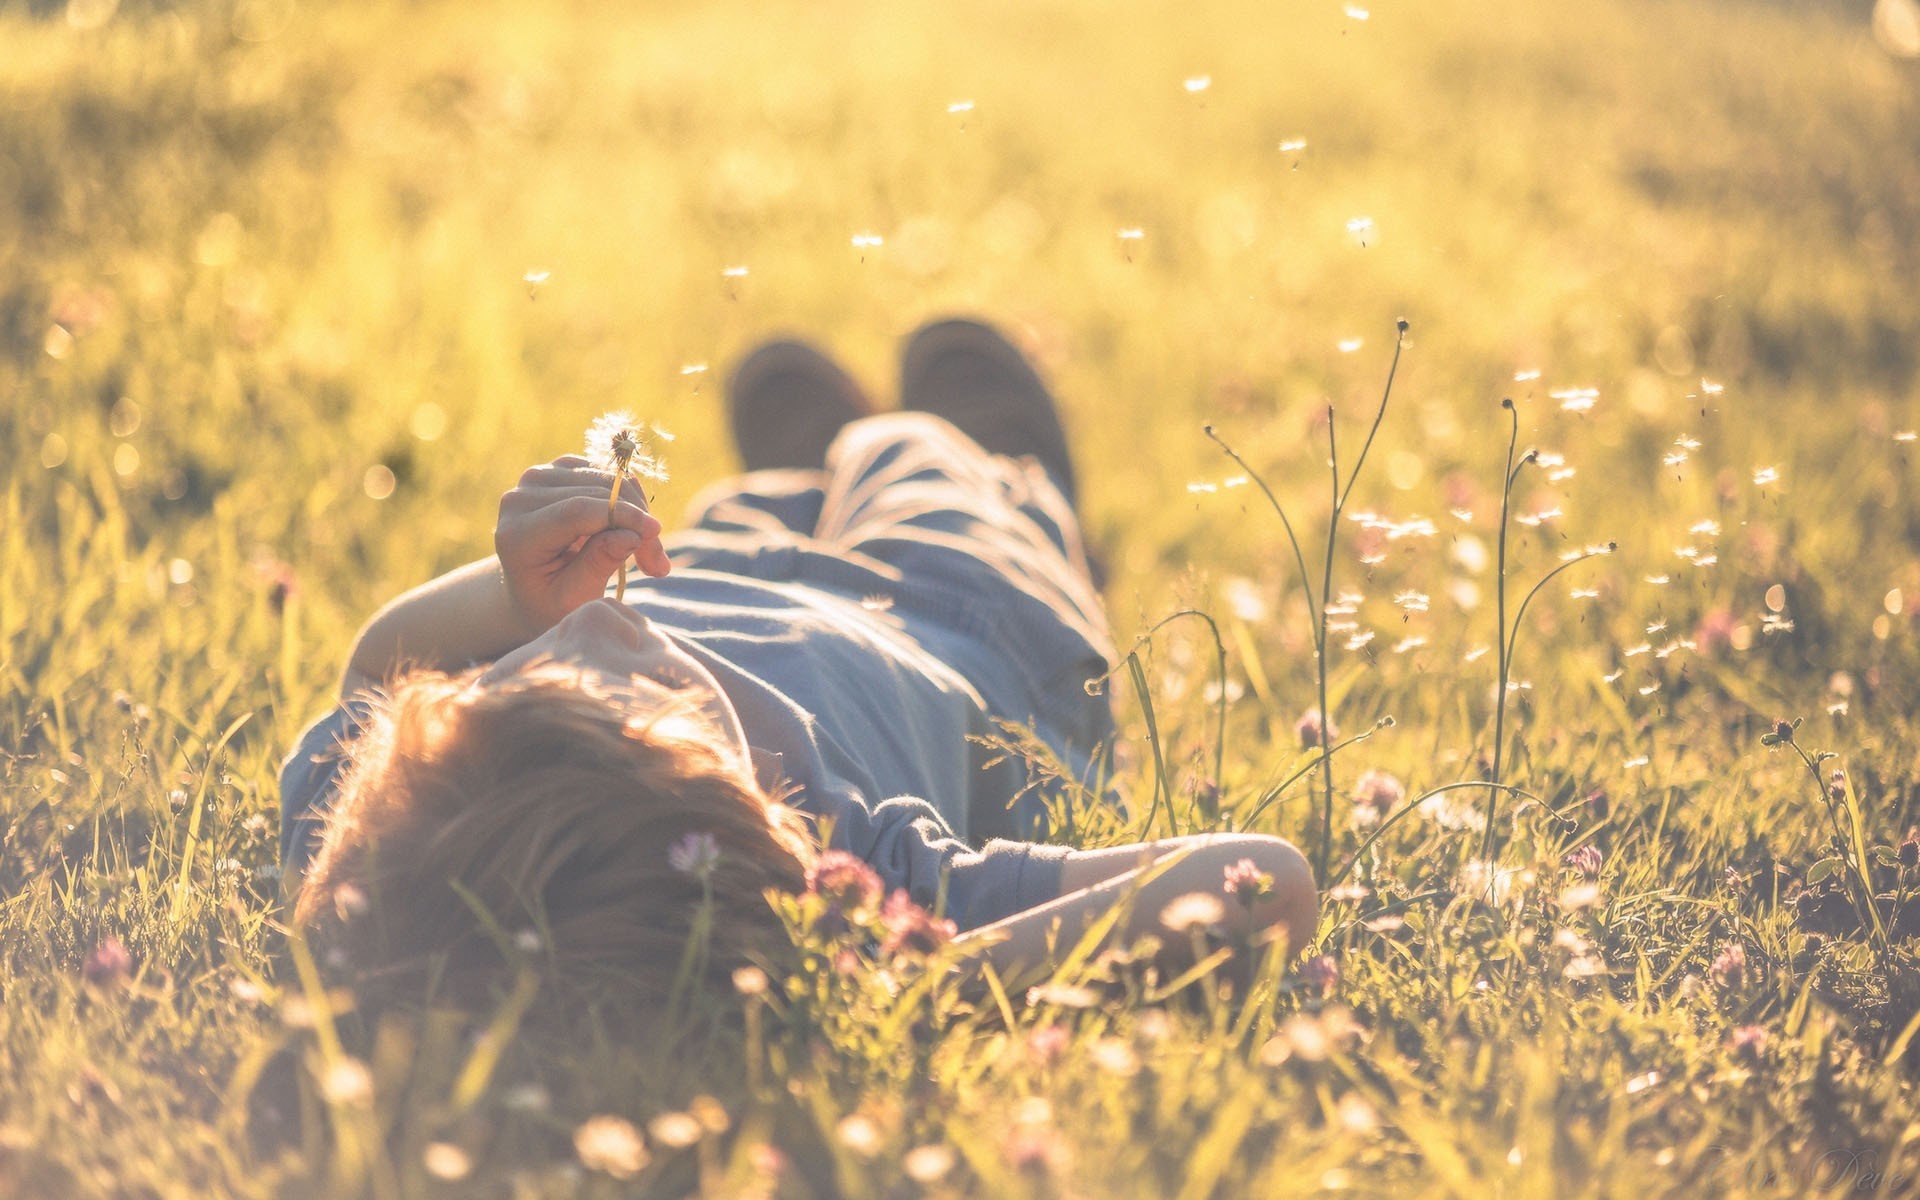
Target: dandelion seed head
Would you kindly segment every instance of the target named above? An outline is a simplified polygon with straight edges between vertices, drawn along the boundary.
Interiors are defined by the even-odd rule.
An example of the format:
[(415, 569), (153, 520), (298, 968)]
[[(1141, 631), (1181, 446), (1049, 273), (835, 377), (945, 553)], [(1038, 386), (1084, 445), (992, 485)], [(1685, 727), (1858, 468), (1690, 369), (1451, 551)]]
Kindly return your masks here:
[(576, 1153), (581, 1163), (590, 1170), (599, 1171), (616, 1179), (631, 1179), (644, 1169), (650, 1158), (637, 1128), (625, 1118), (607, 1114), (592, 1117), (575, 1129), (573, 1138)]
[(1225, 919), (1225, 907), (1220, 898), (1210, 893), (1194, 892), (1177, 897), (1163, 908), (1160, 917), (1162, 925), (1172, 932), (1179, 933), (1216, 926)]
[(589, 426), (585, 442), (586, 455), (598, 469), (614, 474), (661, 482), (669, 478), (664, 465), (652, 452), (652, 443), (672, 440), (672, 435), (663, 429), (640, 422), (628, 411), (613, 411), (596, 418)]

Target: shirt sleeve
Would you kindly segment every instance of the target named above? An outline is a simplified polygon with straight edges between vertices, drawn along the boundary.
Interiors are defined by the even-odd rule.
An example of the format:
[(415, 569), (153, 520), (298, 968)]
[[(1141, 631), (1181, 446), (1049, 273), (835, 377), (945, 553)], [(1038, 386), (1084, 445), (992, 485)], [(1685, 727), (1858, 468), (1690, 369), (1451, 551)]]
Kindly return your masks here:
[(870, 863), (888, 887), (905, 889), (916, 903), (933, 910), (944, 899), (944, 913), (963, 931), (977, 928), (1058, 897), (1062, 864), (1070, 848), (1029, 842), (996, 840), (977, 850), (957, 838), (928, 802), (912, 797), (895, 797), (869, 809), (855, 801), (838, 805), (831, 840)]
[(354, 699), (342, 704), (306, 728), (282, 766), (280, 774), (281, 810), (280, 850), (283, 874), (290, 886), (297, 883), (315, 852), (328, 810), (337, 789), (338, 776), (345, 759), (345, 747), (358, 736), (372, 707), (365, 699)]

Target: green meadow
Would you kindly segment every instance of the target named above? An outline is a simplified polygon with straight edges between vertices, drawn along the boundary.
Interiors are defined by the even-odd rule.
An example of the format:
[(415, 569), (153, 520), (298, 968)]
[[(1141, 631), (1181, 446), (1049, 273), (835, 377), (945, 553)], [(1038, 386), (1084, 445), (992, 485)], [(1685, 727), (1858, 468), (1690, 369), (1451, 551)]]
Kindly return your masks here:
[[(1159, 2), (460, 4), (77, 1), (0, 5), (0, 1188), (12, 1196), (1895, 1196), (1920, 1191), (1920, 726), (1920, 8), (1855, 2)], [(329, 705), (357, 625), (390, 595), (489, 551), (497, 499), (525, 466), (573, 450), (595, 415), (624, 407), (673, 430), (661, 516), (737, 469), (722, 410), (726, 370), (762, 336), (797, 331), (829, 343), (879, 395), (892, 392), (897, 339), (927, 317), (985, 313), (1033, 351), (1066, 410), (1118, 645), (1118, 813), (1081, 813), (1072, 836), (1088, 846), (1218, 828), (1292, 837), (1328, 883), (1314, 968), (1155, 974), (1139, 956), (1062, 954), (1053, 974), (966, 988), (941, 967), (796, 946), (795, 965), (667, 1030), (541, 1027), (536, 976), (484, 1011), (367, 1018), (284, 933), (275, 772), (300, 728)], [(1326, 762), (1295, 726), (1325, 695), (1339, 747)], [(1348, 497), (1335, 514), (1328, 423)]]

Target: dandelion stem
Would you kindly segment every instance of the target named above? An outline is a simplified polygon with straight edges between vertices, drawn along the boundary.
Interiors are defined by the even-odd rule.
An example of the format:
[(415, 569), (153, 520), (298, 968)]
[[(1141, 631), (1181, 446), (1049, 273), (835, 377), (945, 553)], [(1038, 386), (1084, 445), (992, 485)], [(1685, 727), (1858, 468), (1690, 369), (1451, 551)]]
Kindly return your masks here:
[[(616, 472), (609, 496), (608, 521), (608, 529), (615, 528), (615, 520), (620, 487), (625, 478), (624, 463), (623, 470)], [(615, 600), (623, 602), (628, 578), (626, 558), (623, 558), (618, 567), (618, 575)]]

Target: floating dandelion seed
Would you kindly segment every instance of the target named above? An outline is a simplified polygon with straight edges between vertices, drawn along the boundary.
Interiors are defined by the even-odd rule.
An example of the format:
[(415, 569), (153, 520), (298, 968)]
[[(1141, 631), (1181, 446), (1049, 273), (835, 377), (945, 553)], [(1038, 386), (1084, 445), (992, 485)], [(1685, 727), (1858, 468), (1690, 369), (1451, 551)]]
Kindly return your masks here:
[(692, 376), (707, 373), (709, 364), (702, 362), (686, 364), (680, 368), (679, 373), (683, 376)]
[(1528, 382), (1538, 380), (1541, 376), (1542, 372), (1538, 369), (1529, 369), (1516, 372), (1513, 377), (1515, 382)]
[(851, 243), (854, 248), (861, 249), (876, 248), (884, 244), (884, 238), (880, 235), (868, 232), (852, 235)]
[(1342, 353), (1353, 353), (1364, 347), (1364, 339), (1357, 337), (1341, 339), (1337, 344), (1338, 350)]
[(540, 269), (526, 271), (522, 278), (524, 283), (529, 285), (530, 293), (547, 283), (551, 276), (551, 271)]
[(1236, 475), (1228, 478), (1222, 481), (1221, 487), (1227, 489), (1246, 486), (1249, 482), (1248, 476), (1242, 475)]
[(1625, 760), (1622, 764), (1623, 769), (1631, 770), (1643, 768), (1649, 765), (1650, 759), (1647, 755), (1641, 755)]
[(1675, 438), (1674, 445), (1685, 451), (1694, 451), (1701, 448), (1702, 443), (1689, 435), (1683, 434)]
[(1549, 394), (1552, 399), (1558, 400), (1563, 411), (1580, 413), (1592, 410), (1599, 396), (1598, 388), (1586, 388), (1552, 389)]
[(1710, 537), (1718, 537), (1721, 533), (1721, 526), (1717, 521), (1710, 519), (1704, 519), (1695, 523), (1689, 527), (1689, 533)]
[(1475, 662), (1486, 655), (1489, 651), (1489, 647), (1483, 645), (1474, 647), (1464, 654), (1462, 661), (1468, 664)]
[(1661, 586), (1667, 585), (1670, 581), (1670, 577), (1666, 574), (1644, 576), (1644, 581), (1650, 585)]
[(723, 278), (735, 279), (747, 277), (750, 269), (744, 265), (737, 265), (723, 268), (721, 274)]
[(1184, 79), (1183, 88), (1190, 94), (1198, 94), (1208, 89), (1212, 82), (1210, 75), (1201, 75)]
[(1753, 481), (1756, 486), (1764, 487), (1778, 482), (1780, 478), (1780, 471), (1775, 467), (1764, 467), (1756, 470), (1753, 475)]
[(1117, 233), (1118, 239), (1124, 241), (1137, 241), (1143, 239), (1144, 235), (1143, 229), (1138, 227), (1121, 228)]
[(1911, 430), (1897, 431), (1892, 436), (1892, 440), (1897, 443), (1913, 443), (1920, 438), (1920, 431)]
[(1370, 10), (1354, 5), (1347, 5), (1344, 9), (1345, 15), (1352, 20), (1364, 22), (1370, 19)]
[(1571, 599), (1579, 600), (1590, 599), (1597, 599), (1601, 593), (1596, 589), (1575, 587), (1570, 590), (1569, 595)]
[(1724, 385), (1713, 380), (1703, 377), (1700, 383), (1702, 393), (1709, 396), (1716, 396), (1724, 393)]
[(972, 112), (975, 108), (975, 102), (970, 99), (953, 101), (947, 105), (946, 111), (950, 114), (958, 115)]
[(1449, 514), (1457, 520), (1464, 523), (1469, 522), (1473, 519), (1473, 514), (1472, 510), (1461, 508), (1449, 509)]
[(1375, 223), (1372, 218), (1364, 216), (1358, 216), (1347, 220), (1346, 225), (1347, 232), (1363, 247), (1367, 246), (1373, 234), (1375, 229)]
[(1281, 141), (1278, 145), (1279, 152), (1290, 153), (1302, 151), (1307, 147), (1308, 143), (1305, 138), (1292, 138)]

